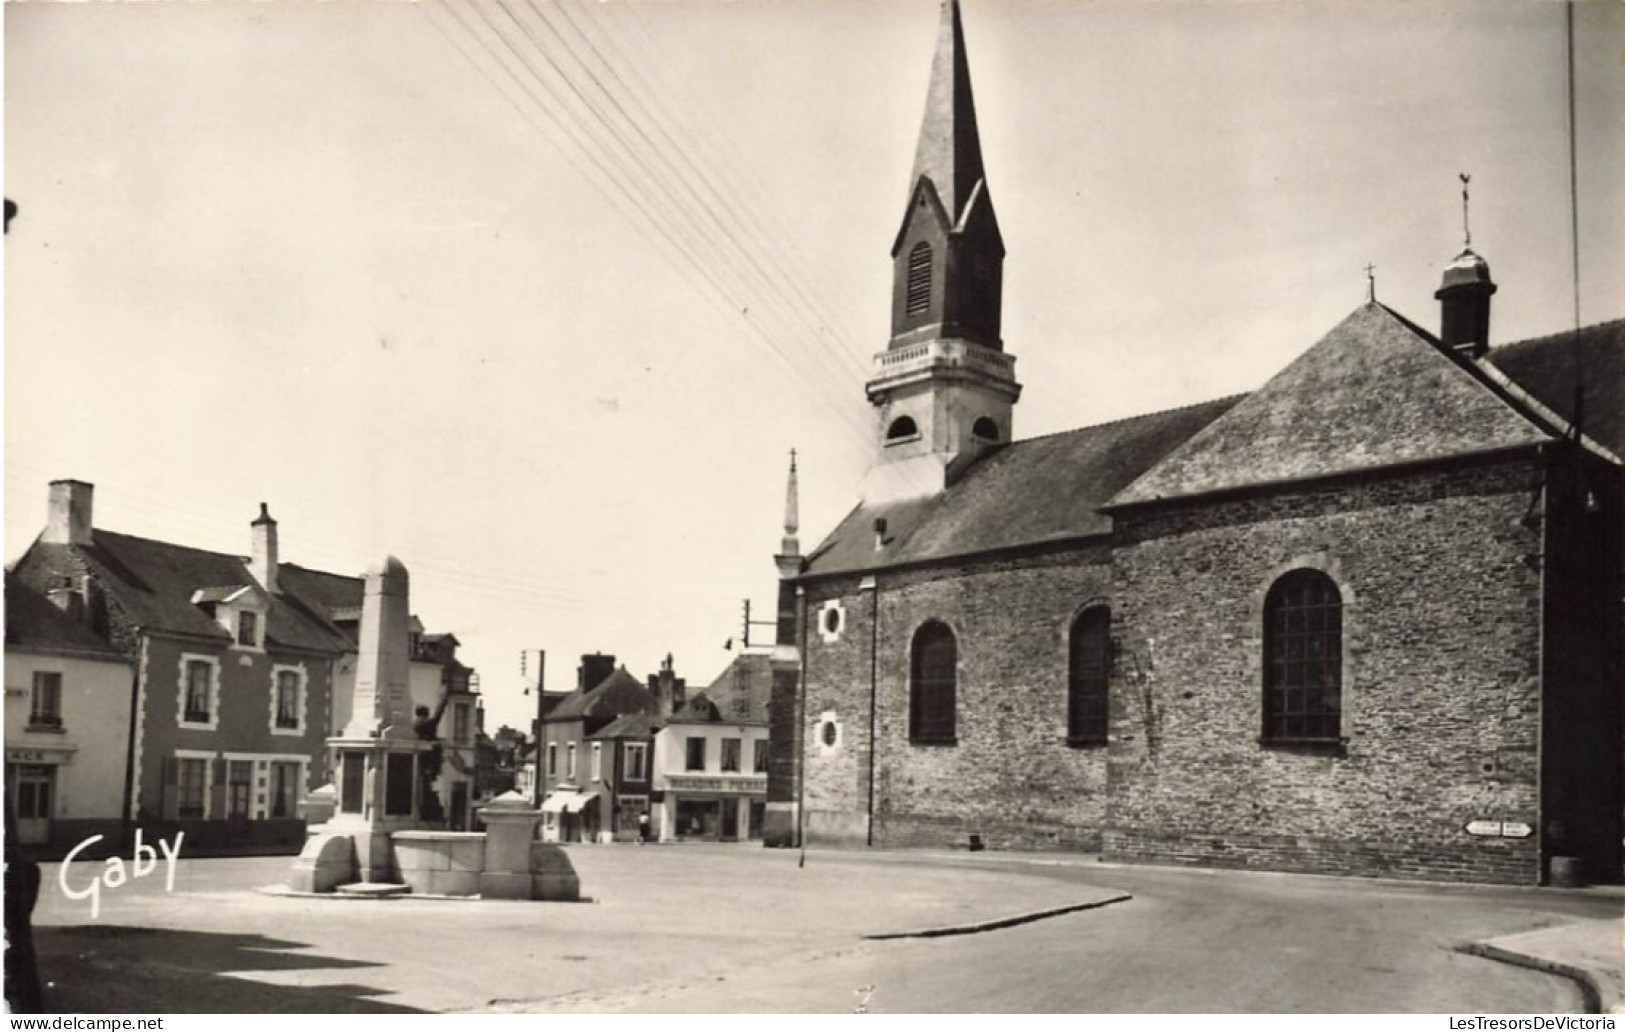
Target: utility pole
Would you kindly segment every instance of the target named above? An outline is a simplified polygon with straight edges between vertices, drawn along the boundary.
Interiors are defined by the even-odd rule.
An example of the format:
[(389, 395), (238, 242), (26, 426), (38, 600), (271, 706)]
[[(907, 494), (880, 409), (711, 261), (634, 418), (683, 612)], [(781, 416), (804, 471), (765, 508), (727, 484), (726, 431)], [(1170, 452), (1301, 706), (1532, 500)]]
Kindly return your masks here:
[(543, 744), (543, 722), (545, 702), (545, 669), (546, 651), (542, 649), (520, 651), (521, 676), (525, 683), (523, 693), (528, 694), (533, 690), (528, 680), (527, 667), (527, 653), (533, 650), (537, 655), (537, 669), (535, 686), (536, 712), (531, 733), (535, 743), (534, 772), (531, 789), (533, 805), (539, 808), (544, 797), (544, 782), (546, 774), (544, 765)]

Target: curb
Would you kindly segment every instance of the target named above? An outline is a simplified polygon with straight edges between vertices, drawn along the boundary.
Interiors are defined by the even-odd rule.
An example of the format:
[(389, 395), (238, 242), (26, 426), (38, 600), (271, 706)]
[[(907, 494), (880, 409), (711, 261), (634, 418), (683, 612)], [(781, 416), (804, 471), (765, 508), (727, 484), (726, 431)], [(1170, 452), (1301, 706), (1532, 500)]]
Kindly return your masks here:
[(1620, 1013), (1625, 1004), (1610, 988), (1606, 990), (1596, 973), (1591, 969), (1499, 947), (1492, 944), (1475, 942), (1457, 946), (1457, 952), (1568, 978), (1580, 987), (1587, 1013)]
[(1066, 914), (1105, 907), (1112, 904), (1132, 900), (1132, 895), (1122, 894), (1100, 900), (1057, 907), (1004, 918), (969, 924), (943, 927), (907, 932), (876, 933), (859, 936), (864, 941), (876, 941), (917, 938), (931, 938), (973, 934), (1006, 928)]

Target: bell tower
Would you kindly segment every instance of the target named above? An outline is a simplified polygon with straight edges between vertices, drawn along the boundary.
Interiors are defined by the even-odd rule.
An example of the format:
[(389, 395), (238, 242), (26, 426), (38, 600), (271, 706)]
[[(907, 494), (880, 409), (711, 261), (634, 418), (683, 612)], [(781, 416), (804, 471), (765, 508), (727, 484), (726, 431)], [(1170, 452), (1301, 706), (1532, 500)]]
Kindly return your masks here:
[(1005, 353), (1000, 335), (1003, 244), (985, 178), (958, 0), (944, 0), (927, 98), (905, 212), (892, 249), (893, 276), (892, 333), (888, 348), (874, 357), (874, 372), (865, 389), (877, 416), (878, 454), (861, 490), (865, 504), (878, 504), (937, 494), (983, 452), (1011, 440), (1013, 406), (1022, 389), (1014, 377), (1014, 357)]

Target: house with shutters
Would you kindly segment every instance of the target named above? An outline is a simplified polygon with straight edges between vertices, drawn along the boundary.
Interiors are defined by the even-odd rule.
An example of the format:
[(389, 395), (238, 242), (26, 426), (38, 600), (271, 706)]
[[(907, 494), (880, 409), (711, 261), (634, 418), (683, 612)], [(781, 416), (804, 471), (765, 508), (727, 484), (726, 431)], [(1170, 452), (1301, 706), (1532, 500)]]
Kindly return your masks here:
[(1015, 434), (1016, 360), (1000, 335), (1003, 238), (983, 164), (958, 1), (946, 0), (904, 217), (893, 245), (892, 334), (865, 389), (874, 427), (873, 460), (851, 512), (806, 555), (799, 550), (792, 479), (780, 574), (767, 806), (768, 844), (986, 845), (1097, 851), (1111, 859), (1538, 885), (1577, 869), (1593, 880), (1621, 880), (1625, 786), (1625, 320), (1499, 345), (1489, 333), (1494, 281), (1487, 261), (1468, 247), (1442, 267), (1436, 331), (1370, 297), (1255, 391), (1025, 440)]
[[(120, 816), (145, 828), (148, 839), (185, 830), (190, 848), (298, 849), (305, 837), (300, 805), (309, 791), (331, 780), (326, 742), (336, 726), (335, 691), (354, 680), (362, 579), (310, 570), (280, 561), (277, 523), (264, 507), (251, 525), (251, 553), (244, 557), (124, 534), (94, 526), (94, 485), (71, 479), (51, 483), (46, 529), (13, 567), (16, 583), (50, 599), (99, 642), (120, 655), (130, 676), (121, 705), (128, 715), (127, 764)], [(477, 698), (467, 671), (442, 644), (415, 654), (421, 696), (433, 704), (442, 695), (467, 709), (466, 747), (471, 761)], [(456, 810), (455, 777), (440, 783), (447, 809)], [(59, 814), (79, 804), (59, 789), (53, 799)], [(24, 675), (8, 649), (7, 684)]]

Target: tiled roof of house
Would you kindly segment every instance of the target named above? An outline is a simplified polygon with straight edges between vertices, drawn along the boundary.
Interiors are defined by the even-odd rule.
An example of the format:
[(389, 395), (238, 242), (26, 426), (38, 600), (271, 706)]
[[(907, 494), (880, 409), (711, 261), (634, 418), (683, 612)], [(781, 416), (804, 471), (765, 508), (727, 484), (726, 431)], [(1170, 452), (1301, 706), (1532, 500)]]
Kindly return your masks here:
[(39, 651), (121, 661), (125, 658), (120, 651), (96, 632), (83, 620), (70, 617), (54, 604), (45, 595), (22, 583), (8, 573), (5, 579), (4, 602), (5, 615), (4, 642), (8, 650)]
[(1625, 318), (1584, 327), (1579, 331), (1534, 338), (1494, 348), (1488, 354), (1489, 361), (1553, 411), (1573, 422), (1576, 378), (1583, 384), (1583, 431), (1617, 455), (1625, 455)]
[(1430, 336), (1377, 302), (1359, 307), (1305, 353), (1118, 494), (1111, 504), (1124, 505), (1485, 452), (1550, 440), (1550, 435), (1506, 402)]
[[(82, 561), (129, 622), (150, 631), (228, 640), (231, 636), (192, 600), (199, 588), (255, 584), (244, 558), (97, 529), (89, 546), (36, 543), (18, 564), (19, 574), (36, 585), (52, 576), (76, 573)], [(272, 595), (264, 633), (269, 644), (323, 651), (342, 651), (353, 647), (346, 636), (294, 597)]]
[(768, 718), (768, 706), (772, 691), (772, 668), (770, 655), (758, 652), (746, 652), (735, 657), (702, 693), (713, 701), (722, 719), (746, 722), (765, 722)]
[(592, 717), (611, 717), (634, 713), (652, 713), (655, 709), (653, 695), (622, 665), (593, 688), (571, 692), (542, 719), (548, 723)]
[(642, 738), (650, 737), (663, 726), (663, 722), (655, 716), (638, 713), (619, 716), (603, 728), (587, 736), (588, 740), (595, 739)]
[(358, 614), (364, 598), (364, 580), (356, 576), (347, 576), (309, 569), (290, 563), (279, 563), (278, 584), (284, 593), (296, 596), (308, 609), (326, 619), (342, 618), (339, 614), (349, 610)]
[(668, 723), (716, 723), (723, 719), (720, 709), (705, 692), (697, 692), (686, 700), (682, 707), (673, 713)]
[[(947, 490), (931, 498), (854, 509), (807, 559), (806, 575), (864, 571), (944, 557), (1041, 544), (1110, 532), (1111, 520), (1097, 510), (1118, 490), (1241, 400), (1237, 396), (1012, 443), (984, 456)], [(886, 519), (885, 547), (875, 548), (874, 519)]]

